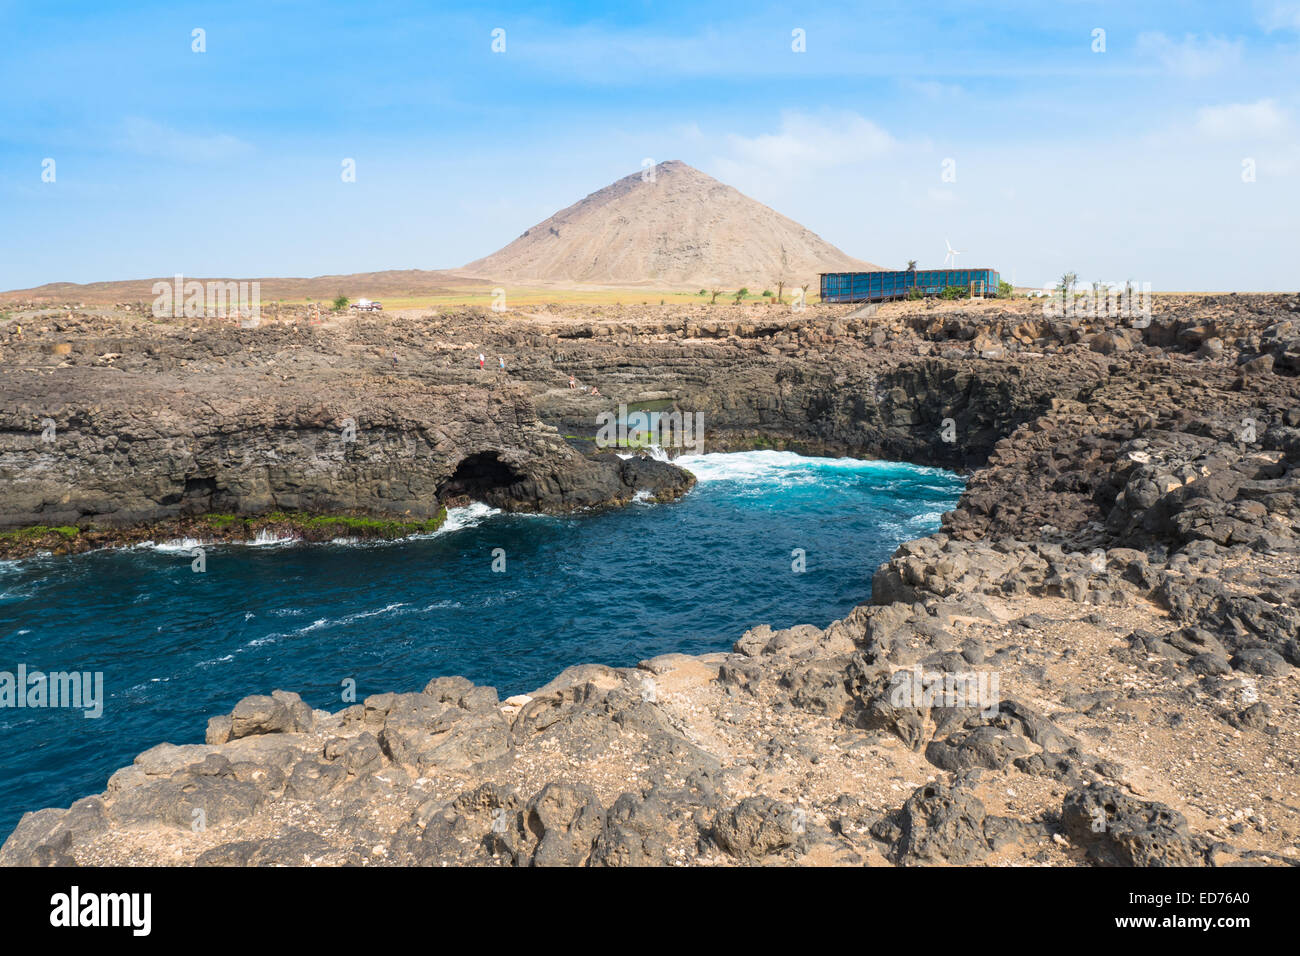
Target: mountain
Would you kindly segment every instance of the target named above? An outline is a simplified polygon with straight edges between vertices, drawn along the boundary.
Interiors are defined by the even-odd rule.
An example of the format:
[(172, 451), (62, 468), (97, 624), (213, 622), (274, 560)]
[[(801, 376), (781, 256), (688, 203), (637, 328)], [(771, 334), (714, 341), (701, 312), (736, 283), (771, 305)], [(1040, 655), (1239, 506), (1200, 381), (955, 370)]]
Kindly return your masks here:
[(462, 273), (498, 281), (546, 281), (618, 286), (641, 285), (661, 288), (732, 287), (770, 288), (784, 275), (788, 285), (816, 284), (818, 272), (875, 270), (881, 267), (851, 257), (796, 222), (679, 160), (657, 164), (652, 176), (638, 172), (617, 181), (539, 223), (499, 251), (465, 266)]
[[(276, 300), (329, 299), (341, 293), (353, 298), (411, 298), (485, 289), (506, 282), (559, 286), (586, 285), (694, 290), (700, 288), (774, 290), (778, 277), (787, 278), (787, 289), (808, 282), (815, 290), (818, 272), (875, 270), (881, 267), (851, 257), (801, 225), (681, 161), (668, 161), (655, 166), (653, 178), (639, 172), (617, 181), (545, 220), (499, 251), (457, 270), (403, 270), (306, 278), (261, 278), (261, 300), (264, 305)], [(23, 302), (108, 304), (152, 300), (155, 281), (172, 282), (171, 275), (157, 278), (76, 284), (63, 282), (0, 293), (0, 304)], [(211, 277), (186, 276), (201, 281), (230, 281)]]

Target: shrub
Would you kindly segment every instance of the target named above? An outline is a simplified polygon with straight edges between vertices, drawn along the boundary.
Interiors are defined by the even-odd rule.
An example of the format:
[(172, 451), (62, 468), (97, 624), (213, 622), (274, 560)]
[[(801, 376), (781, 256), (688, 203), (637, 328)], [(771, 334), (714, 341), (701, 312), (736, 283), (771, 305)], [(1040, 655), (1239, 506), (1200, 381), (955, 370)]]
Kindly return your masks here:
[(344, 295), (340, 293), (333, 301), (332, 306), (333, 311), (340, 312), (347, 308), (350, 300)]
[(1011, 283), (1004, 280), (999, 280), (996, 296), (998, 298), (1008, 298), (1012, 297), (1014, 289)]
[(949, 286), (944, 288), (940, 294), (940, 298), (947, 300), (955, 300), (969, 297), (969, 291), (959, 286)]
[(912, 300), (918, 300), (924, 298), (924, 293), (918, 288), (914, 286), (908, 292), (905, 299)]

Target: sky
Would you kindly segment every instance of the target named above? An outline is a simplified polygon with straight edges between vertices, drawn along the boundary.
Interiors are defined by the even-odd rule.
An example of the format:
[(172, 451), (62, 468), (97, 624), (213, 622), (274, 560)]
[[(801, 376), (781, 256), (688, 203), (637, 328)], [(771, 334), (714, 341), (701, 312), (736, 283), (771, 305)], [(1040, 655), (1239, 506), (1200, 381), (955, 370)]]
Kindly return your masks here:
[(872, 4), (663, 2), (525, 3), (138, 2), (120, 11), (95, 2), (0, 4), (0, 289), (159, 276), (304, 276), (412, 268), (454, 268), (494, 251), (554, 212), (652, 161), (681, 159), (787, 215), (852, 255), (891, 268), (939, 266), (950, 242), (964, 266), (995, 268), (1021, 286), (1045, 286), (1069, 270), (1085, 281), (1150, 282), (1154, 290), (1297, 290), (1300, 281), (1300, 0)]

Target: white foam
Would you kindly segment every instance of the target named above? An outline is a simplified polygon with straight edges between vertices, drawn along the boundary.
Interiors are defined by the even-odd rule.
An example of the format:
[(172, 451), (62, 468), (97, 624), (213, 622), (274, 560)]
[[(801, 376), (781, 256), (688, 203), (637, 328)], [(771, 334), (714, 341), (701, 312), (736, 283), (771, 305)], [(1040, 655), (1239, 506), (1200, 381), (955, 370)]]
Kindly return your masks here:
[(191, 552), (196, 548), (203, 546), (204, 542), (198, 539), (188, 538), (175, 539), (161, 543), (150, 541), (142, 542), (135, 546), (141, 548), (150, 548), (157, 551), (170, 553), (175, 552)]
[(943, 512), (937, 511), (931, 511), (918, 514), (909, 518), (907, 524), (917, 526), (927, 526), (931, 525), (938, 526), (941, 522)]
[(425, 613), (430, 611), (451, 608), (461, 608), (462, 604), (459, 601), (445, 600), (427, 606), (421, 609), (419, 613)]
[(131, 545), (130, 549), (147, 549), (165, 553), (188, 553), (199, 547), (232, 546), (246, 546), (250, 547), (282, 545), (296, 543), (299, 539), (291, 535), (278, 535), (269, 529), (262, 529), (252, 541), (233, 540), (229, 541), (209, 541), (193, 538), (173, 539), (160, 543), (150, 540)]
[(446, 520), (432, 535), (444, 534), (470, 527), (474, 527), (480, 524), (489, 517), (501, 514), (500, 510), (480, 502), (474, 502), (464, 507), (448, 508)]
[(236, 542), (239, 543), (244, 543), (250, 546), (271, 546), (295, 543), (299, 539), (291, 535), (279, 535), (270, 529), (261, 529), (253, 541), (249, 542)]
[(346, 624), (366, 618), (384, 615), (397, 610), (406, 606), (405, 602), (396, 602), (379, 609), (356, 612), (345, 616), (339, 620), (339, 623)]
[(890, 461), (806, 456), (787, 451), (759, 450), (744, 452), (713, 453), (678, 456), (673, 462), (693, 473), (701, 483), (722, 481), (804, 483), (824, 480), (824, 472), (829, 469), (844, 472), (899, 474), (916, 474), (938, 473), (942, 470)]
[[(305, 626), (295, 629), (292, 633), (296, 636), (335, 626), (346, 626), (365, 619), (395, 613), (402, 613), (402, 609), (409, 606), (404, 602), (395, 602), (379, 608), (359, 611), (345, 615), (339, 618), (320, 618)], [(286, 635), (274, 633), (250, 642), (247, 646), (259, 646)]]

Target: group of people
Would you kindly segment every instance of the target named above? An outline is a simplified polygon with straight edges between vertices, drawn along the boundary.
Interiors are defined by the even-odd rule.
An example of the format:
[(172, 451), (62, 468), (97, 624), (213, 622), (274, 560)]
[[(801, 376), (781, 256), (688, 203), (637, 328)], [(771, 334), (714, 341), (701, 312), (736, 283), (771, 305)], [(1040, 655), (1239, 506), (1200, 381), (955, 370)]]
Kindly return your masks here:
[[(478, 362), (480, 370), (484, 370), (486, 359), (483, 353), (479, 353), (478, 358)], [(499, 356), (499, 371), (504, 372), (506, 368), (504, 360), (504, 357)]]

